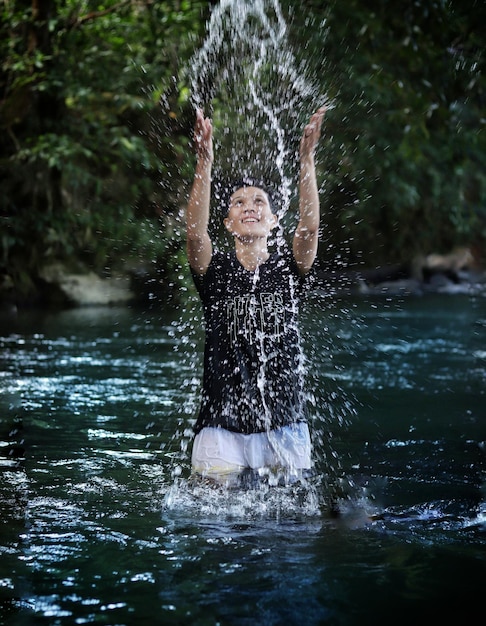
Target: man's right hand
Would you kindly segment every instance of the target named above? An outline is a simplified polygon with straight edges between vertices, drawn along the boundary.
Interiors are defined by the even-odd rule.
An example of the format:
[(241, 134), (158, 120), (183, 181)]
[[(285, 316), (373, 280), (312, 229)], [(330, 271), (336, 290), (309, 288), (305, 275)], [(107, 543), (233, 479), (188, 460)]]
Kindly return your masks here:
[(196, 119), (194, 133), (195, 147), (198, 160), (205, 161), (209, 163), (213, 163), (213, 151), (212, 128), (212, 122), (210, 118), (206, 118), (202, 110), (198, 108), (196, 111)]

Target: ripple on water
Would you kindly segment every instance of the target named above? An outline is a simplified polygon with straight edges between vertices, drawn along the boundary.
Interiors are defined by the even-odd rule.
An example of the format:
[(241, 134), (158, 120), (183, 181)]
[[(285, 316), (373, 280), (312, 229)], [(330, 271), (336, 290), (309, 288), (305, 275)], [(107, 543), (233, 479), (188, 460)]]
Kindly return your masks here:
[(465, 538), (473, 550), (473, 545), (484, 545), (486, 540), (486, 503), (482, 502), (472, 507), (470, 502), (463, 502), (456, 500), (444, 500), (430, 501), (410, 506), (404, 506), (400, 505), (384, 509), (374, 524), (375, 528), (393, 535), (406, 537), (410, 541), (433, 545), (463, 543)]

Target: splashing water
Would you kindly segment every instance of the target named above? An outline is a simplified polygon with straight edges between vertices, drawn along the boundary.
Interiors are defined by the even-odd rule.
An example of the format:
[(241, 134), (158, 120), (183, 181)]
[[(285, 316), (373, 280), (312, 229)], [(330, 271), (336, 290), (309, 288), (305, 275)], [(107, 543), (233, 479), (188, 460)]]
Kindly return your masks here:
[[(227, 181), (237, 172), (236, 177), (264, 181), (277, 191), (277, 212), (280, 217), (276, 242), (278, 248), (285, 244), (284, 220), (291, 203), (298, 176), (298, 149), (303, 128), (312, 113), (327, 101), (307, 74), (305, 62), (298, 61), (289, 44), (287, 25), (278, 0), (222, 0), (214, 9), (208, 22), (206, 38), (191, 60), (189, 68), (193, 105), (212, 118), (214, 127), (215, 159), (213, 182), (213, 197), (221, 203)], [(188, 448), (186, 437), (181, 444), (182, 454), (175, 454), (174, 483), (165, 501), (167, 509), (222, 511), (243, 514), (250, 510), (278, 515), (281, 510), (314, 516), (320, 511), (319, 493), (325, 480), (322, 476), (315, 482), (303, 480), (285, 489), (271, 490), (282, 480), (282, 475), (265, 475), (255, 488), (241, 491), (219, 489), (192, 483), (180, 477), (184, 472), (184, 457)], [(256, 336), (260, 344), (260, 366), (258, 385), (261, 398), (265, 398), (267, 358), (265, 337), (260, 331)], [(278, 458), (286, 459), (286, 451), (282, 450), (269, 431), (269, 440)], [(198, 393), (192, 378), (187, 388), (191, 397)], [(302, 375), (306, 372), (305, 359), (302, 353), (299, 366)], [(271, 415), (261, 415), (264, 423), (271, 423)], [(188, 330), (191, 324), (184, 320), (180, 328)], [(260, 273), (256, 270), (253, 281), (258, 282)], [(261, 403), (267, 413), (265, 400)]]
[(214, 517), (220, 519), (293, 519), (322, 517), (322, 505), (318, 486), (310, 483), (298, 483), (277, 488), (272, 484), (259, 482), (247, 488), (230, 488), (202, 480), (196, 481), (186, 481), (179, 479), (174, 482), (165, 495), (163, 506), (165, 511), (183, 511), (198, 517)]
[(271, 181), (280, 192), (280, 217), (286, 212), (290, 203), (292, 177), (295, 173), (298, 142), (304, 124), (313, 111), (324, 104), (326, 99), (318, 90), (306, 72), (305, 64), (296, 60), (287, 38), (287, 26), (278, 0), (222, 0), (213, 11), (207, 26), (207, 36), (202, 46), (195, 54), (191, 62), (192, 99), (194, 106), (211, 111), (213, 103), (217, 104), (214, 113), (216, 153), (218, 161), (219, 175), (223, 179), (236, 168), (242, 177), (247, 176)]

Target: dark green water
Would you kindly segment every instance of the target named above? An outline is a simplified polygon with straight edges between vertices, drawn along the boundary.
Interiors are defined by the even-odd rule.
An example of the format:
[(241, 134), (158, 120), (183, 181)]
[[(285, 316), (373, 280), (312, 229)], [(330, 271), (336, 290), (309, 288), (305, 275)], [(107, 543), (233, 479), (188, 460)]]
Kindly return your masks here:
[[(91, 309), (5, 317), (0, 322), (0, 477), (0, 623), (18, 626), (32, 624), (216, 624), (229, 625), (406, 624), (426, 619), (435, 624), (467, 624), (484, 609), (483, 591), (486, 578), (485, 444), (486, 440), (486, 299), (459, 296), (409, 299), (310, 303), (304, 322), (312, 400), (309, 408), (316, 453), (316, 476), (304, 488), (266, 488), (242, 492), (222, 492), (187, 484), (190, 425), (197, 407), (201, 357), (199, 320), (186, 315), (118, 309)], [(330, 515), (330, 503), (338, 502), (340, 516)]]

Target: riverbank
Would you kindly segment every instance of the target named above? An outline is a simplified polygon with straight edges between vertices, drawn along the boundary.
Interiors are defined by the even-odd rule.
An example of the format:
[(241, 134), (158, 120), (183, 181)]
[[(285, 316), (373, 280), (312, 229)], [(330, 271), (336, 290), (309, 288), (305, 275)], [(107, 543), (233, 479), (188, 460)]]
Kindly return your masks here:
[(317, 290), (344, 295), (360, 295), (419, 296), (432, 293), (454, 295), (486, 295), (486, 272), (477, 270), (463, 270), (455, 273), (445, 272), (438, 272), (420, 277), (413, 276), (405, 270), (394, 267), (373, 270), (330, 272), (322, 271), (318, 273)]
[[(5, 311), (30, 308), (68, 308), (90, 306), (121, 306), (131, 304), (146, 304), (180, 302), (182, 297), (180, 283), (176, 284), (156, 271), (138, 268), (102, 277), (91, 271), (72, 271), (60, 262), (40, 269), (37, 276), (32, 279), (33, 288), (27, 296), (19, 291), (7, 275), (0, 283), (0, 309)], [(410, 263), (369, 268), (342, 268), (317, 266), (315, 270), (316, 279), (315, 290), (326, 294), (351, 295), (418, 296), (433, 293), (453, 295), (486, 295), (486, 271), (466, 247), (444, 255), (435, 254), (413, 259)]]

